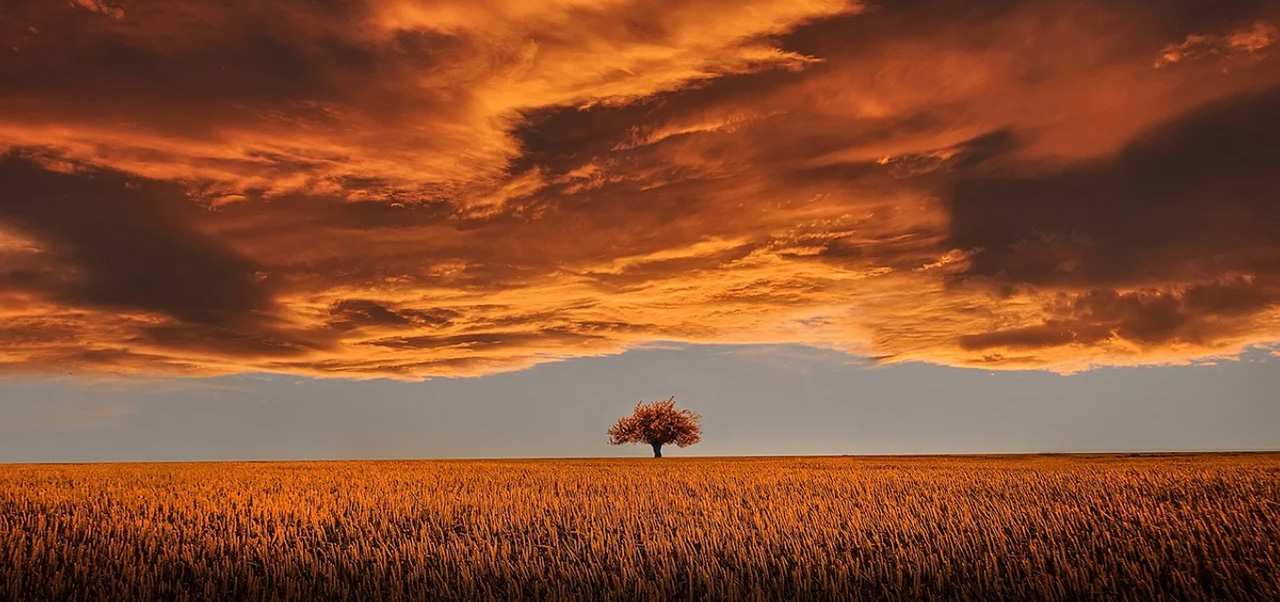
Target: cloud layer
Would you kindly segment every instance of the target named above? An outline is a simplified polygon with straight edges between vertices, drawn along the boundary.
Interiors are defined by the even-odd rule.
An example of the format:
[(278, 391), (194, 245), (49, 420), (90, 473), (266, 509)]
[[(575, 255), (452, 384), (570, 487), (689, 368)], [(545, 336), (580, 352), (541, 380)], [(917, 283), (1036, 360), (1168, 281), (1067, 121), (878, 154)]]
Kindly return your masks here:
[(1093, 366), (1197, 361), (1280, 341), (1280, 9), (1268, 2), (1185, 0), (1142, 6), (1099, 2), (751, 0), (688, 2), (605, 0), (417, 2), (403, 0), (99, 2), (17, 1), (0, 11), (0, 368), (0, 372), (213, 373), (269, 371), (350, 377), (476, 375), (662, 341), (808, 344), (879, 359), (994, 368), (1086, 369)]

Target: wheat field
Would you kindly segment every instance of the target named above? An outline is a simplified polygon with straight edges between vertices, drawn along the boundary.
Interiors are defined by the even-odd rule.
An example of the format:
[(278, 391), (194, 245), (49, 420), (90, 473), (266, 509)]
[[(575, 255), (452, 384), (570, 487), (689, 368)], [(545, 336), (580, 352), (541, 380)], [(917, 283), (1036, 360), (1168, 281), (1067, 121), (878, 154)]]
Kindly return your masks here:
[(35, 465), (0, 466), (0, 595), (22, 600), (351, 599), (801, 599), (1280, 599), (1280, 454), (1237, 454), (1152, 457), (1081, 456), (786, 458)]

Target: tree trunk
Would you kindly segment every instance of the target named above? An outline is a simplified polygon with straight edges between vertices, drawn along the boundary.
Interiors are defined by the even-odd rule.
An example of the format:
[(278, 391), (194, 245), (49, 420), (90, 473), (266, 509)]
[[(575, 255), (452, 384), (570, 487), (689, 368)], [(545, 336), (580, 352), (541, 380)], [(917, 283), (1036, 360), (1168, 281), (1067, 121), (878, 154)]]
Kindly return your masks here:
[(663, 444), (658, 442), (651, 442), (651, 444), (655, 458), (662, 458), (661, 448)]

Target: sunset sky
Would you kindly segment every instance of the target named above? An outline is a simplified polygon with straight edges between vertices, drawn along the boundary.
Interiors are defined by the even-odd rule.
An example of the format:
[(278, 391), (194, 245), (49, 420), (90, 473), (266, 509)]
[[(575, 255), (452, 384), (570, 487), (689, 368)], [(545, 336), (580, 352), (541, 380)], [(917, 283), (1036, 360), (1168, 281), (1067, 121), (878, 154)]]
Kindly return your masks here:
[[(834, 453), (1280, 447), (1280, 409), (1280, 5), (1276, 1), (622, 0), (6, 0), (0, 17), (0, 460), (595, 454), (605, 423), (639, 399), (673, 395), (709, 416), (704, 453)], [(587, 432), (556, 439), (518, 427), (512, 416)], [(793, 402), (773, 442), (755, 438), (763, 416)], [(225, 420), (207, 449), (184, 431)], [(420, 431), (453, 443), (427, 446)]]

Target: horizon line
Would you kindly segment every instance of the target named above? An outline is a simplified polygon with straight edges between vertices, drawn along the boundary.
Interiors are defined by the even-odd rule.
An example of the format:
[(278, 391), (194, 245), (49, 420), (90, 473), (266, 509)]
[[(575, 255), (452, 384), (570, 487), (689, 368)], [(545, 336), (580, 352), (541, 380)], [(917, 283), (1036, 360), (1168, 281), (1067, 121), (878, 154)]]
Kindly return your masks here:
[(638, 455), (634, 456), (513, 456), (432, 458), (428, 457), (330, 458), (236, 459), (175, 460), (46, 461), (40, 462), (14, 462), (0, 461), (0, 466), (103, 465), (146, 464), (231, 464), (378, 462), (485, 462), (508, 461), (605, 460), (707, 460), (809, 458), (845, 458), (864, 459), (887, 458), (983, 458), (1047, 456), (1143, 456), (1256, 455), (1280, 454), (1280, 448), (1270, 449), (1194, 449), (1162, 450), (1156, 449), (1089, 451), (968, 452), (962, 453), (936, 452), (843, 454), (774, 454), (666, 456), (659, 458)]

